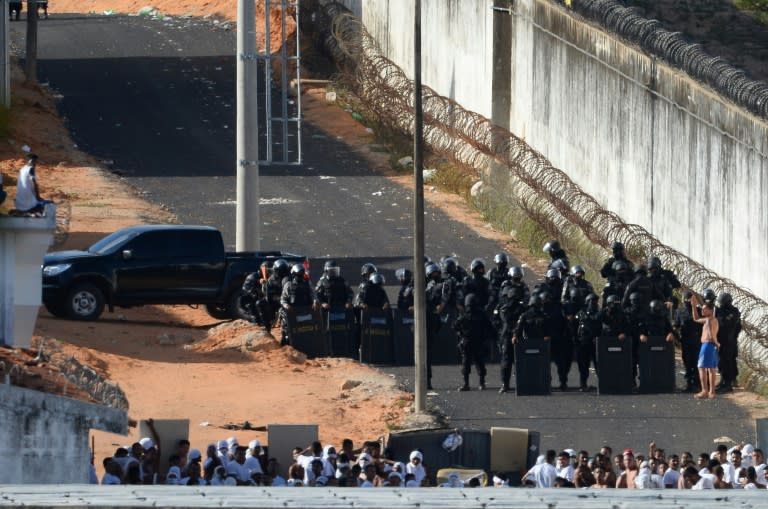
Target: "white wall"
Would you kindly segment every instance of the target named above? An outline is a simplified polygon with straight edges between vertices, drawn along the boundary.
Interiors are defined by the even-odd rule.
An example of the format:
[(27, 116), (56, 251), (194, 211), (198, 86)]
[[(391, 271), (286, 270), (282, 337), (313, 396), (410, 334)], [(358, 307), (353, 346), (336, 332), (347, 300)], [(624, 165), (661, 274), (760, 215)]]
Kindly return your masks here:
[[(614, 36), (576, 18), (566, 9), (547, 0), (518, 0), (514, 1), (511, 131), (542, 153), (605, 206), (628, 222), (638, 223), (664, 242), (768, 300), (768, 278), (754, 278), (768, 251), (768, 123), (718, 97), (707, 88)], [(492, 3), (488, 0), (423, 0), (424, 83), (468, 108), (490, 118), (491, 114), (492, 48)], [(380, 43), (384, 53), (412, 77), (412, 6), (399, 0), (345, 0), (346, 4), (362, 15), (363, 23)]]

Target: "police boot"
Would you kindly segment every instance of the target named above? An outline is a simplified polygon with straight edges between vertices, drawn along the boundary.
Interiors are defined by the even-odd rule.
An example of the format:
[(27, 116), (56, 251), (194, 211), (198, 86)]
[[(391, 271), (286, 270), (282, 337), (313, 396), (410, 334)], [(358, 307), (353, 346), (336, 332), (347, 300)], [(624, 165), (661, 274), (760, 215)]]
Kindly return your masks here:
[(485, 377), (481, 375), (480, 380), (479, 390), (481, 390), (481, 391), (486, 389)]
[(468, 375), (464, 375), (464, 384), (460, 387), (459, 387), (458, 391), (463, 392), (468, 391), (470, 390), (469, 381), (469, 377)]

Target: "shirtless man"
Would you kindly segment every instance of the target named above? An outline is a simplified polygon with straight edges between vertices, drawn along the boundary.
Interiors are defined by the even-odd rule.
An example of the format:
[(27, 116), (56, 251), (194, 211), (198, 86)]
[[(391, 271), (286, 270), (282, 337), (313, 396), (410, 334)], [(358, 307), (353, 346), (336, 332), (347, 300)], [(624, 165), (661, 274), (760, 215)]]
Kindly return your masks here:
[(698, 363), (698, 367), (702, 390), (693, 397), (698, 399), (705, 398), (715, 398), (715, 389), (716, 369), (718, 362), (718, 350), (720, 346), (717, 337), (719, 326), (718, 320), (714, 316), (714, 310), (710, 304), (706, 303), (701, 307), (701, 316), (698, 310), (699, 300), (698, 296), (694, 293), (691, 299), (692, 305), (692, 309), (694, 321), (702, 324), (701, 346)]

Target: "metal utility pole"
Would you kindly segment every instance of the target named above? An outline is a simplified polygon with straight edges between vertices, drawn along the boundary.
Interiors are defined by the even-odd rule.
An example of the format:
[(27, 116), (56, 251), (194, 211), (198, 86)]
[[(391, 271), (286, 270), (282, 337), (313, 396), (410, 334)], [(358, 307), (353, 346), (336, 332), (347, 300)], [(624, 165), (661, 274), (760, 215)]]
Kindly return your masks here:
[(426, 390), (427, 382), (426, 363), (427, 359), (425, 273), (424, 255), (425, 251), (424, 226), (423, 158), (423, 119), (421, 85), (421, 0), (415, 0), (414, 25), (414, 154), (414, 254), (414, 336), (415, 374), (415, 412), (424, 412), (426, 408)]
[(257, 84), (258, 70), (256, 56), (256, 15), (255, 0), (238, 0), (237, 17), (237, 55), (236, 88), (237, 105), (236, 124), (236, 247), (237, 251), (255, 251), (259, 249), (260, 220), (259, 211), (258, 123), (257, 114)]
[[(27, 83), (37, 83), (37, 41), (38, 27), (37, 0), (27, 0), (27, 19), (26, 42), (26, 63), (25, 70)], [(8, 9), (6, 7), (3, 14), (8, 16)], [(7, 2), (2, 2), (4, 7), (7, 5)]]

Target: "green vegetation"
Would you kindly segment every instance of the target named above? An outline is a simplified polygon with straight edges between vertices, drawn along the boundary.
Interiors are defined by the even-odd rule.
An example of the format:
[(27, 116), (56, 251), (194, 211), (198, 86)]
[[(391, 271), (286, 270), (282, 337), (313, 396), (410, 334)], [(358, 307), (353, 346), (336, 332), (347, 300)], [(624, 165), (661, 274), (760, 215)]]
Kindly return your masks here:
[(745, 11), (763, 24), (768, 24), (768, 0), (735, 0), (735, 5), (740, 9)]

